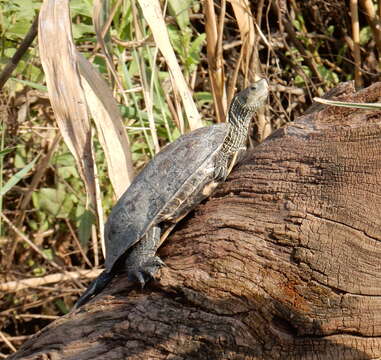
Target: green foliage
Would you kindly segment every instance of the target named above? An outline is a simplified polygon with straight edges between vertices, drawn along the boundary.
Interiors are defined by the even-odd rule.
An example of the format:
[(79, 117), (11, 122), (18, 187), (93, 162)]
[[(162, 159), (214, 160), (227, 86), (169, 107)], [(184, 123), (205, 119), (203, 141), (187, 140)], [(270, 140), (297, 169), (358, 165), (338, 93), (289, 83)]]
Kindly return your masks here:
[[(85, 248), (91, 235), (91, 227), (95, 222), (94, 214), (85, 207), (86, 201), (83, 184), (78, 173), (74, 158), (68, 151), (65, 145), (61, 144), (50, 162), (50, 166), (54, 171), (54, 177), (43, 183), (32, 194), (33, 213), (26, 219), (28, 227), (38, 233), (43, 232), (68, 219), (75, 225), (80, 242)], [(119, 62), (118, 70), (125, 88), (129, 89), (142, 86), (137, 77), (140, 76), (139, 61), (142, 61), (146, 75), (153, 92), (153, 112), (157, 134), (162, 145), (180, 136), (179, 130), (172, 121), (162, 84), (170, 79), (166, 66), (162, 69), (156, 65), (157, 50), (149, 45), (132, 50), (132, 58), (127, 63), (123, 58), (125, 49), (115, 45), (113, 51)], [(168, 13), (176, 19), (176, 24), (169, 26), (169, 36), (187, 77), (196, 69), (200, 61), (200, 55), (206, 34), (194, 34), (190, 27), (190, 13), (200, 5), (194, 0), (170, 0), (168, 4)], [(41, 0), (0, 0), (0, 27), (3, 54), (0, 65), (4, 65), (14, 53), (30, 27), (41, 5)], [(127, 103), (121, 98), (121, 111), (124, 117), (129, 120), (128, 132), (130, 137), (133, 161), (140, 167), (155, 154), (142, 92), (133, 92), (126, 95)], [(6, 88), (13, 93), (27, 87), (43, 92), (47, 91), (36, 48), (32, 46), (20, 62), (11, 79), (6, 83)], [(71, 0), (70, 6), (73, 23), (73, 36), (78, 46), (96, 42), (92, 20), (92, 0)], [(30, 157), (35, 153), (26, 145), (35, 140), (27, 133), (17, 148), (9, 149), (0, 148), (0, 162), (4, 155), (14, 151), (12, 158), (13, 166), (19, 170), (2, 188), (2, 195), (12, 189), (32, 168), (36, 160)], [(136, 36), (133, 22), (131, 2), (125, 0), (116, 12), (110, 34), (124, 40), (134, 40)], [(108, 179), (104, 155), (100, 146), (96, 142), (95, 150), (100, 182), (103, 194), (102, 199), (106, 214), (115, 201)], [(108, 70), (103, 57), (96, 56), (94, 62), (100, 72), (108, 76)], [(211, 95), (207, 93), (195, 93), (200, 106), (211, 102)], [(140, 19), (144, 37), (149, 36), (151, 32), (143, 18)], [(46, 126), (37, 120), (34, 125)], [(39, 269), (35, 268), (34, 273), (43, 274)]]
[[(88, 239), (84, 227), (84, 223), (82, 217), (85, 212), (85, 196), (83, 192), (83, 185), (78, 173), (73, 156), (68, 151), (65, 145), (62, 145), (51, 161), (52, 166), (56, 167), (56, 179), (54, 187), (42, 187), (35, 191), (32, 195), (33, 206), (35, 210), (35, 216), (29, 221), (29, 225), (34, 231), (41, 232), (45, 231), (50, 228), (60, 219), (68, 219), (79, 226), (82, 222), (81, 233), (78, 238), (83, 239), (82, 233)], [(23, 158), (20, 156), (19, 162)]]
[(71, 0), (70, 3), (71, 17), (75, 17), (79, 15), (83, 16), (89, 19), (91, 19), (92, 15), (92, 5), (93, 1), (91, 0)]
[[(1, 43), (0, 47), (1, 51), (0, 64), (4, 66), (14, 54), (19, 45), (29, 30), (35, 17), (38, 12), (41, 5), (41, 0), (0, 0), (0, 25)], [(11, 78), (4, 87), (12, 91), (19, 91), (26, 85), (45, 92), (46, 88), (42, 85), (44, 75), (40, 66), (36, 65), (37, 61), (32, 61), (38, 56), (36, 48), (32, 46), (23, 58), (19, 63), (15, 72), (20, 76)], [(74, 21), (72, 26), (74, 39), (79, 43), (87, 41), (95, 42), (94, 35), (94, 29), (92, 23), (92, 0), (74, 0), (70, 1), (71, 15)], [(23, 79), (18, 78), (22, 75)]]
[(7, 42), (3, 45), (8, 45), (10, 40), (15, 41), (23, 39), (28, 31), (35, 16), (36, 10), (38, 10), (41, 4), (39, 0), (0, 0), (0, 31), (2, 40)]
[(69, 313), (70, 309), (68, 307), (62, 299), (58, 299), (54, 300), (54, 305), (58, 308), (59, 312), (61, 315), (65, 315), (65, 314)]
[(95, 42), (94, 37), (94, 29), (92, 23), (92, 0), (70, 0), (70, 6), (71, 16), (73, 20), (77, 19), (80, 21), (73, 21), (72, 30), (74, 39), (79, 42), (91, 40), (91, 41)]
[(34, 207), (40, 211), (40, 217), (44, 219), (46, 215), (47, 216), (51, 215), (56, 218), (65, 218), (69, 215), (71, 210), (72, 210), (75, 199), (72, 194), (67, 194), (65, 188), (62, 184), (58, 184), (58, 186), (54, 188), (42, 188), (37, 191), (33, 193), (33, 201)]
[(56, 154), (53, 160), (53, 162), (57, 170), (57, 172), (58, 176), (65, 180), (69, 180), (71, 176), (74, 179), (79, 177), (74, 158), (71, 153), (67, 151), (63, 151)]
[(305, 24), (304, 19), (301, 15), (302, 14), (297, 14), (295, 19), (292, 22), (297, 31), (302, 32), (304, 28)]
[(40, 91), (43, 92), (47, 93), (47, 87), (38, 83), (32, 81), (24, 80), (16, 78), (12, 78), (12, 77), (9, 79), (29, 87)]
[(10, 147), (12, 148), (7, 148), (0, 151), (0, 160), (2, 160), (4, 156), (10, 153), (15, 150), (15, 147)]
[[(33, 167), (37, 159), (37, 156), (35, 159), (14, 175), (1, 187), (0, 192), (0, 197), (4, 196), (9, 190), (13, 187), (24, 177), (28, 174), (28, 173)], [(4, 154), (4, 149), (3, 152)]]
[(190, 21), (189, 16), (189, 9), (191, 6), (193, 1), (191, 0), (168, 0), (168, 8), (170, 15), (174, 16), (179, 27), (182, 31), (186, 30), (189, 25)]
[[(5, 65), (14, 54), (19, 44), (28, 32), (35, 17), (36, 12), (39, 8), (41, 3), (37, 0), (16, 0), (12, 1), (6, 0), (0, 0), (0, 25), (1, 43), (0, 48), (1, 50), (0, 65)], [(36, 83), (41, 83), (42, 77), (41, 69), (30, 60), (37, 54), (34, 48), (30, 48), (25, 56), (19, 63), (15, 72), (17, 74), (22, 74), (29, 80)], [(20, 90), (23, 86), (12, 81), (8, 81), (6, 85), (7, 88), (14, 91)]]
[[(167, 66), (153, 42), (151, 30), (147, 25), (135, 1), (123, 0), (115, 13), (107, 40), (114, 38), (126, 41), (137, 41), (137, 32), (133, 17), (133, 6), (137, 9), (137, 21), (144, 43), (126, 47), (112, 41), (108, 43), (124, 90), (114, 85), (114, 92), (119, 102), (130, 140), (133, 161), (138, 172), (155, 152), (142, 87), (142, 76), (146, 77), (149, 91), (152, 96), (155, 126), (161, 147), (180, 136), (180, 131), (172, 119), (166, 97), (168, 91), (166, 85), (170, 80)], [(75, 160), (62, 142), (57, 148), (35, 191), (20, 228), (38, 245), (49, 259), (62, 260), (62, 264), (76, 267), (81, 261), (67, 225), (68, 221), (77, 233), (78, 239), (92, 261), (90, 241), (92, 225), (96, 223), (94, 214), (86, 208), (85, 188), (79, 175)], [(331, 87), (340, 80), (346, 80), (352, 77), (352, 53), (341, 34), (351, 34), (351, 29), (341, 29), (339, 21), (327, 22), (328, 26), (314, 27), (310, 9), (303, 13), (300, 6), (294, 6), (292, 10), (293, 24), (297, 38), (316, 64), (323, 81), (314, 88), (308, 80), (316, 78), (304, 56), (297, 50), (290, 36), (280, 34), (276, 16), (270, 19), (263, 11), (262, 30), (266, 37), (268, 30), (272, 49), (260, 41), (258, 50), (264, 73), (270, 78), (272, 83), (303, 88), (309, 87), (311, 93)], [(44, 95), (35, 103), (30, 103), (30, 110), (25, 122), (17, 122), (16, 134), (6, 135), (4, 123), (0, 123), (0, 212), (5, 208), (4, 214), (18, 215), (19, 211), (13, 211), (22, 195), (30, 189), (31, 180), (30, 171), (35, 164), (38, 152), (45, 151), (53, 130), (45, 130), (56, 126)], [(200, 12), (200, 0), (168, 0), (168, 12), (171, 16), (167, 26), (172, 44), (187, 81), (200, 67), (200, 55), (205, 56), (205, 33), (200, 33), (205, 21), (191, 15)], [(14, 54), (31, 25), (43, 0), (0, 0), (0, 67), (4, 66)], [(29, 93), (31, 89), (46, 93), (43, 74), (35, 42), (20, 62), (5, 88), (5, 104), (9, 103), (17, 118), (18, 106), (16, 101)], [(105, 77), (110, 80), (110, 74), (103, 56), (93, 53), (96, 42), (92, 20), (92, 0), (70, 0), (74, 38), (79, 50), (94, 63)], [(102, 206), (106, 215), (115, 203), (115, 198), (108, 178), (106, 160), (101, 147), (95, 138), (95, 154), (102, 196)], [(23, 259), (17, 266), (17, 271), (24, 266), (29, 275), (41, 276), (51, 271), (44, 262), (24, 242), (18, 242), (15, 259)], [(204, 90), (193, 94), (208, 124), (212, 122), (211, 105), (213, 98), (206, 84), (205, 75), (208, 70), (206, 66), (197, 73), (195, 88)], [(290, 109), (296, 113), (309, 104), (306, 90), (306, 103), (295, 106), (295, 102), (303, 103), (295, 95), (277, 91), (278, 100), (272, 103), (272, 116), (278, 118)], [(372, 35), (370, 27), (360, 22), (360, 39), (365, 67), (364, 78), (369, 74), (371, 63)], [(224, 44), (233, 44), (238, 38), (239, 31), (229, 4), (223, 36)], [(240, 51), (239, 46), (224, 48), (223, 54), (226, 68), (227, 82), (234, 71)], [(68, 313), (67, 299), (58, 299), (53, 301), (58, 314)], [(0, 217), (0, 236), (5, 235), (6, 247), (0, 242), (0, 250), (12, 248), (14, 235), (2, 232)], [(21, 296), (4, 296), (5, 303), (24, 304)], [(118, 0), (111, 0), (107, 3), (111, 9)], [(286, 4), (303, 5), (302, 0)], [(38, 300), (38, 291), (34, 290), (34, 299)], [(240, 70), (238, 79), (245, 75)], [(287, 46), (277, 45), (280, 40)]]
[[(80, 178), (72, 155), (68, 153), (65, 146), (61, 146), (56, 155), (52, 160), (52, 165), (56, 167), (57, 181), (47, 186), (42, 186), (31, 195), (34, 208), (33, 216), (27, 218), (29, 228), (37, 232), (42, 232), (51, 228), (60, 219), (69, 219), (78, 225), (79, 240), (84, 243), (88, 240), (91, 229), (91, 222), (95, 221), (85, 212), (85, 199), (82, 182)], [(13, 54), (28, 31), (41, 5), (41, 0), (0, 0), (0, 28), (2, 47), (1, 65), (5, 65)], [(14, 72), (14, 76), (5, 85), (6, 89), (11, 92), (19, 91), (26, 86), (43, 92), (47, 91), (43, 83), (43, 73), (38, 61), (32, 61), (37, 55), (36, 49), (32, 46), (20, 62)], [(70, 4), (73, 21), (73, 35), (79, 44), (88, 41), (91, 36), (91, 42), (95, 42), (94, 31), (92, 23), (92, 0), (72, 0)], [(13, 163), (15, 168), (22, 169), (14, 175), (1, 187), (0, 204), (3, 196), (13, 188), (29, 171), (35, 163), (36, 159), (31, 162), (30, 156), (32, 152), (24, 145), (20, 145), (15, 149), (1, 149), (0, 162), (4, 155), (14, 150)], [(40, 270), (36, 268), (33, 273), (43, 275)], [(28, 134), (22, 142), (31, 140)]]
[(360, 33), (360, 44), (361, 46), (365, 46), (372, 38), (372, 32), (370, 26), (365, 26), (361, 28)]
[(184, 66), (184, 71), (186, 76), (189, 76), (196, 68), (200, 60), (200, 56), (202, 47), (206, 37), (206, 34), (201, 34), (194, 38), (191, 28), (185, 28), (184, 30), (180, 30), (176, 27), (172, 25), (169, 25), (168, 28), (169, 33), (172, 44), (179, 57), (179, 58)]
[(199, 92), (195, 93), (195, 98), (200, 107), (205, 104), (211, 104), (213, 101), (213, 97), (211, 93), (209, 92)]
[(78, 237), (81, 245), (84, 249), (87, 249), (88, 242), (90, 238), (91, 234), (91, 229), (92, 225), (96, 223), (96, 219), (94, 215), (91, 211), (85, 209), (84, 207), (78, 206), (77, 209), (76, 213), (78, 233)]
[(333, 25), (331, 25), (327, 27), (325, 32), (327, 36), (333, 36), (334, 30), (335, 32), (335, 26)]
[[(10, 148), (4, 148), (4, 135), (5, 131), (3, 131), (2, 134), (0, 152), (0, 174), (1, 172), (0, 179), (0, 211), (2, 211), (3, 203), (3, 198), (6, 194), (8, 192), (21, 180), (26, 176), (33, 167), (38, 157), (36, 157), (27, 165), (26, 165), (19, 171), (12, 176), (4, 183), (4, 181), (2, 173), (3, 171), (4, 157), (12, 152), (17, 149), (16, 147)], [(1, 221), (0, 222), (0, 234), (1, 236), (3, 231)]]
[(336, 84), (339, 82), (339, 78), (337, 74), (333, 71), (329, 69), (323, 65), (319, 65), (318, 69), (320, 74), (325, 81), (330, 84)]
[[(4, 160), (4, 156), (13, 151), (14, 147), (5, 148), (5, 132), (6, 128), (5, 124), (0, 124), (1, 135), (0, 140), (0, 188), (4, 187), (3, 186), (3, 178)], [(2, 220), (0, 217), (0, 236), (2, 236), (3, 235)], [(0, 210), (2, 213), (3, 207), (3, 199), (0, 195)]]

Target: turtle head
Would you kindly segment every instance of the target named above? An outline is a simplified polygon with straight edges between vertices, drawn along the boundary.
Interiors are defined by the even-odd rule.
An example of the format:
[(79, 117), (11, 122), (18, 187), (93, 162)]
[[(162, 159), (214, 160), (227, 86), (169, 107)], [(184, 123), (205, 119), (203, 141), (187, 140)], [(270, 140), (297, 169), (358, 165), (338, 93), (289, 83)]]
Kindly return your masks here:
[(254, 112), (258, 108), (262, 106), (265, 102), (267, 98), (269, 90), (268, 89), (268, 82), (264, 79), (260, 79), (252, 84), (247, 88), (242, 91), (237, 95), (240, 99), (244, 106), (253, 110)]
[(228, 120), (232, 125), (235, 125), (246, 122), (248, 118), (250, 119), (254, 112), (265, 103), (269, 92), (268, 87), (268, 82), (264, 79), (260, 79), (252, 84), (248, 87), (235, 95), (230, 106)]

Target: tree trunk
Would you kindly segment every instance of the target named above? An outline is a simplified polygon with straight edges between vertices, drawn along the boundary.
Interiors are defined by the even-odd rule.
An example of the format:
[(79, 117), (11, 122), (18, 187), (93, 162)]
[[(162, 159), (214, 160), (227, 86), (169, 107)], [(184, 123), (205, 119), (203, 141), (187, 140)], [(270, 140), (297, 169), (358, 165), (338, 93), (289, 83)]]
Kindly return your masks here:
[[(167, 267), (162, 269), (158, 281), (149, 285), (142, 291), (131, 288), (125, 276), (120, 275), (92, 302), (48, 326), (25, 344), (11, 359), (92, 359), (336, 359), (373, 359), (381, 356), (381, 111), (316, 106), (297, 121), (277, 131), (261, 145), (252, 150), (243, 163), (235, 168), (227, 182), (220, 186), (213, 197), (199, 207), (178, 226), (159, 252)], [(359, 102), (381, 101), (381, 82), (356, 93), (348, 82), (339, 89), (343, 100)]]

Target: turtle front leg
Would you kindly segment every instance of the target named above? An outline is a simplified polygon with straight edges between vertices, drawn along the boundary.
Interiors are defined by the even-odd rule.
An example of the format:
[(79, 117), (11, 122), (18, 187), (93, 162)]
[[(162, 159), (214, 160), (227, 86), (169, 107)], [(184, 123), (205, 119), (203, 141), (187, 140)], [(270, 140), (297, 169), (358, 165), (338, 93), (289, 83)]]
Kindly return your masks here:
[(214, 172), (214, 179), (218, 181), (218, 182), (222, 182), (226, 180), (226, 178), (228, 175), (228, 169), (229, 155), (221, 151), (216, 156)]
[(137, 282), (143, 288), (147, 282), (155, 277), (155, 275), (160, 268), (165, 265), (164, 263), (156, 254), (157, 249), (160, 244), (161, 229), (157, 226), (153, 226), (147, 233), (138, 243), (134, 245), (125, 262), (126, 269), (128, 273), (129, 280), (135, 283)]

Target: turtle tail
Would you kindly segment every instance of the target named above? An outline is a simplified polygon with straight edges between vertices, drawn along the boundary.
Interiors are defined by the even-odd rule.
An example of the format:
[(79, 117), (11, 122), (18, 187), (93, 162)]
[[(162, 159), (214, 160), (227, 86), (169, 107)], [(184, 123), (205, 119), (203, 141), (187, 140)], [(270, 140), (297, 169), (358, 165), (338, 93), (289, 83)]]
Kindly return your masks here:
[(76, 309), (87, 303), (91, 298), (101, 292), (112, 279), (113, 278), (115, 274), (106, 270), (105, 270), (94, 280), (92, 281), (87, 289), (77, 301), (73, 308), (74, 309)]

